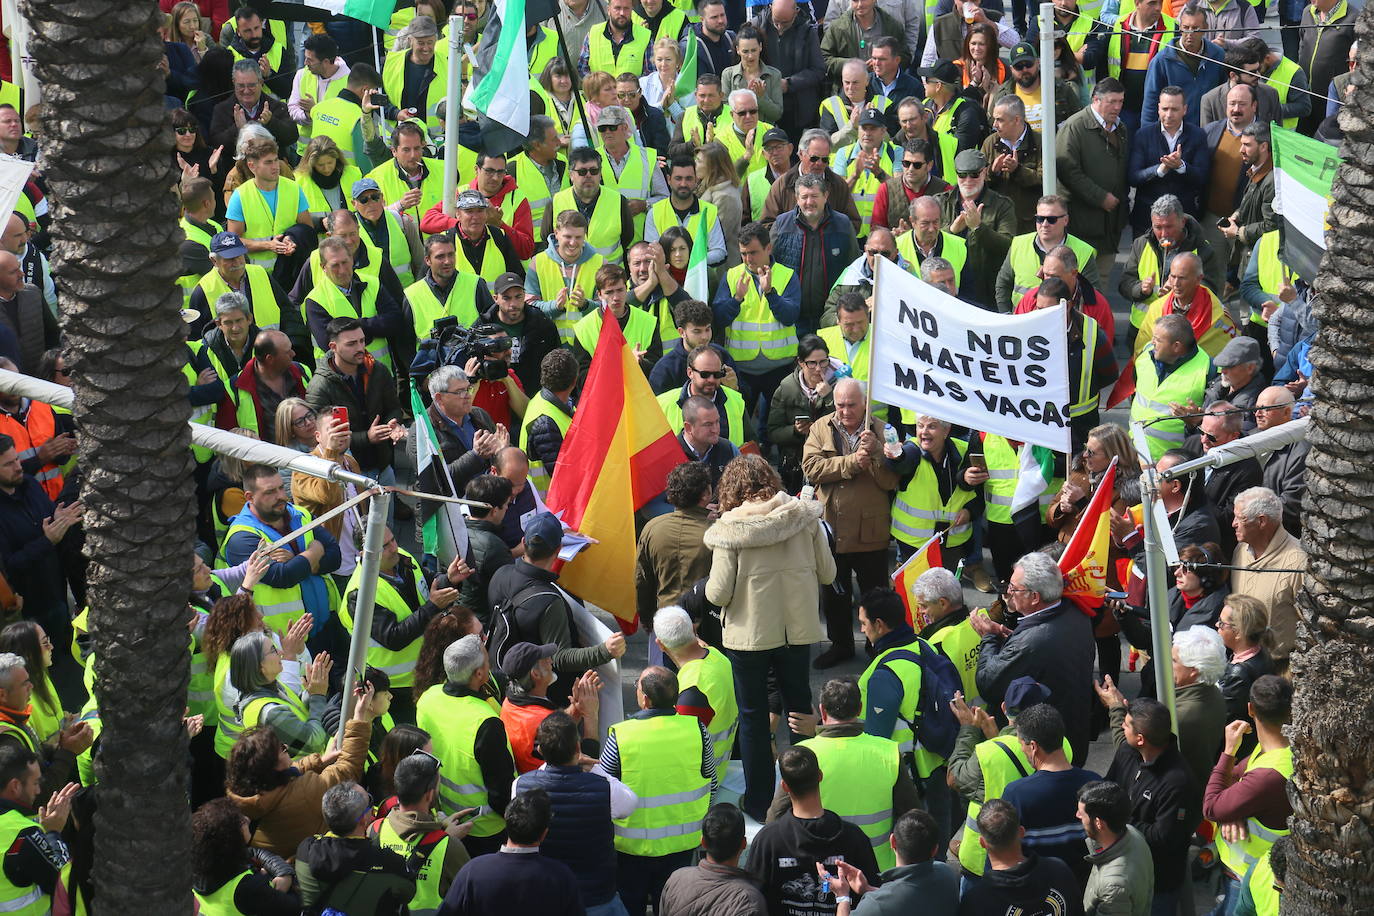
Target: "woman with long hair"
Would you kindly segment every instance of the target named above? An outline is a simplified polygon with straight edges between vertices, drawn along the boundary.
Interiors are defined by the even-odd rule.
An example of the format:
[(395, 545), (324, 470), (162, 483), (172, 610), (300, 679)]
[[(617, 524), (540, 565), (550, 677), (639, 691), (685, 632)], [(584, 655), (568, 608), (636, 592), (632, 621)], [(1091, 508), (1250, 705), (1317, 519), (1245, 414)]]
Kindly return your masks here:
[(6, 626), (0, 632), (0, 652), (12, 653), (22, 658), (32, 684), (31, 707), (28, 724), (40, 741), (45, 742), (61, 729), (64, 711), (48, 672), (52, 664), (53, 644), (41, 626), (30, 620), (20, 620)]
[(721, 75), (721, 92), (728, 101), (732, 92), (741, 89), (751, 89), (757, 98), (759, 121), (774, 125), (783, 112), (782, 75), (778, 69), (762, 62), (764, 35), (752, 24), (746, 23), (737, 31), (735, 44), (740, 63), (725, 68)]
[(1259, 676), (1275, 673), (1276, 669), (1272, 656), (1276, 645), (1276, 637), (1271, 627), (1268, 610), (1260, 600), (1248, 595), (1234, 593), (1228, 595), (1223, 605), (1216, 627), (1230, 656), (1228, 664), (1219, 684), (1227, 701), (1228, 721), (1240, 719), (1250, 720), (1247, 714), (1250, 687)]
[(263, 850), (254, 850), (249, 845), (251, 836), (249, 820), (230, 799), (220, 798), (204, 804), (192, 814), (192, 836), (191, 859), (194, 895), (202, 914), (235, 913), (250, 916), (296, 916), (300, 911), (300, 901), (293, 889), (294, 871), (284, 858)]
[(716, 208), (727, 252), (724, 268), (728, 269), (739, 263), (738, 238), (744, 212), (740, 177), (728, 151), (719, 141), (712, 141), (699, 148), (696, 153), (696, 161), (699, 199), (713, 204)]
[(322, 653), (313, 660), (305, 673), (302, 694), (277, 681), (283, 670), (282, 651), (268, 632), (250, 632), (236, 639), (229, 653), (228, 683), (240, 694), (234, 709), (236, 722), (244, 730), (262, 723), (274, 729), (292, 757), (322, 752), (330, 737), (322, 723), (327, 701), (329, 673), (332, 663), (328, 653)]
[(311, 754), (294, 762), (278, 734), (271, 727), (259, 726), (245, 730), (235, 743), (227, 764), (226, 787), (227, 795), (256, 826), (250, 844), (283, 856), (294, 856), (301, 840), (326, 830), (320, 806), (326, 789), (341, 782), (361, 780), (366, 762), (371, 731), (370, 708), (374, 693), (370, 689), (353, 691), (356, 699), (352, 716), (346, 725), (341, 749), (336, 746), (322, 754)]
[(768, 418), (769, 439), (778, 447), (778, 465), (785, 489), (789, 492), (799, 492), (804, 481), (801, 463), (802, 450), (815, 420), (834, 411), (833, 385), (837, 362), (831, 359), (826, 342), (816, 335), (807, 334), (798, 343), (795, 369), (779, 385), (770, 403)]
[(377, 817), (385, 817), (394, 805), (394, 788), (393, 781), (396, 765), (419, 749), (431, 754), (433, 749), (430, 733), (415, 725), (406, 723), (398, 723), (383, 738), (376, 760), (368, 769), (365, 784), (377, 810)]
[(1079, 61), (1075, 52), (1066, 37), (1059, 37), (1054, 41), (1055, 61), (1054, 76), (1072, 86), (1077, 93), (1081, 107), (1089, 107), (1091, 91), (1095, 81)]
[(999, 56), (1000, 47), (995, 27), (987, 23), (977, 23), (969, 26), (964, 39), (962, 53), (956, 64), (960, 69), (966, 96), (981, 104), (1008, 76), (1006, 65)]
[[(279, 402), (274, 418), (275, 443), (308, 454), (315, 449), (319, 441), (318, 414), (304, 399), (297, 397), (288, 397)], [(288, 501), (293, 501), (291, 489), (293, 473), (288, 467), (280, 470)]]
[(335, 210), (349, 208), (352, 184), (362, 178), (362, 172), (348, 161), (332, 137), (320, 136), (311, 139), (301, 160), (294, 172), (296, 182), (304, 193), (317, 229), (322, 229), (324, 216)]
[(217, 45), (202, 27), (202, 18), (198, 6), (189, 0), (182, 0), (172, 7), (168, 29), (168, 41), (179, 42), (187, 46), (198, 63), (206, 52)]
[[(1140, 467), (1138, 457), (1125, 430), (1116, 424), (1102, 424), (1090, 430), (1083, 449), (1073, 460), (1065, 485), (1060, 491), (1058, 499), (1047, 508), (1046, 523), (1057, 532), (1057, 540), (1067, 543), (1113, 458), (1117, 459), (1112, 511), (1118, 516), (1128, 508), (1140, 503)], [(1109, 571), (1110, 581), (1117, 583), (1114, 571)]]
[(435, 616), (426, 627), (415, 669), (412, 694), (417, 704), (425, 691), (434, 686), (442, 686), (446, 680), (443, 662), (443, 655), (448, 646), (465, 636), (475, 632), (481, 634), (482, 624), (470, 610), (459, 605), (453, 605), (448, 612)]

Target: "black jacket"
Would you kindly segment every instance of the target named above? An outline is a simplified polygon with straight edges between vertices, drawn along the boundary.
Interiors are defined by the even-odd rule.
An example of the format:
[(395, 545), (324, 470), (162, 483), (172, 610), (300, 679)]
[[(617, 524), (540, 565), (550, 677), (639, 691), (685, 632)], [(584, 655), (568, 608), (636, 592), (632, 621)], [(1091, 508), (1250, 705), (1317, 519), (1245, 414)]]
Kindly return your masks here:
[(878, 869), (870, 842), (860, 828), (843, 820), (834, 812), (827, 810), (818, 819), (800, 819), (789, 810), (776, 820), (765, 825), (751, 845), (747, 868), (759, 881), (767, 902), (769, 916), (785, 916), (793, 913), (822, 912), (835, 906), (834, 897), (827, 883), (821, 882), (815, 863), (838, 857), (855, 866), (872, 882), (877, 881)]
[(1132, 229), (1136, 235), (1143, 234), (1150, 226), (1150, 209), (1154, 202), (1168, 193), (1178, 196), (1187, 214), (1199, 220), (1202, 216), (1200, 196), (1206, 189), (1214, 151), (1201, 127), (1184, 121), (1178, 144), (1186, 167), (1183, 172), (1167, 171), (1162, 178), (1158, 173), (1159, 159), (1168, 153), (1168, 144), (1158, 123), (1146, 125), (1132, 135), (1127, 170), (1128, 184), (1137, 189), (1130, 217)]
[[(389, 583), (394, 586), (413, 612), (403, 620), (398, 620), (394, 612), (378, 602), (374, 606), (370, 635), (372, 640), (387, 650), (399, 651), (421, 639), (430, 620), (441, 611), (432, 600), (421, 601), (414, 584), (414, 564), (404, 555), (400, 555), (394, 577), (388, 577)], [(430, 592), (442, 588), (452, 588), (445, 573), (441, 573), (430, 585)], [(357, 619), (356, 601), (357, 591), (348, 593), (348, 604), (353, 620)]]
[(1294, 536), (1300, 536), (1301, 528), (1302, 501), (1306, 491), (1305, 471), (1310, 444), (1305, 439), (1285, 446), (1272, 453), (1263, 467), (1262, 485), (1274, 491), (1284, 501), (1283, 526)]
[(362, 381), (362, 398), (347, 378), (334, 367), (331, 355), (327, 352), (320, 357), (306, 393), (306, 401), (319, 413), (335, 406), (348, 407), (350, 424), (350, 452), (364, 470), (377, 471), (392, 466), (392, 447), (390, 442), (371, 443), (367, 433), (375, 417), (383, 422), (402, 418), (393, 375), (385, 366), (369, 357), (359, 371)]
[(30, 619), (45, 620), (50, 613), (67, 614), (64, 569), (64, 545), (73, 544), (80, 539), (79, 529), (71, 529), (60, 544), (54, 546), (42, 531), (42, 521), (54, 515), (55, 505), (33, 476), (25, 474), (22, 481), (12, 494), (0, 490), (0, 556), (3, 560), (5, 574), (13, 590), (24, 598), (24, 612)]
[(990, 914), (1017, 913), (1023, 916), (1082, 916), (1082, 891), (1077, 880), (1066, 864), (1057, 858), (1040, 856), (1028, 851), (1023, 861), (1013, 868), (1000, 870), (987, 868), (982, 880), (973, 885), (961, 898), (958, 916), (986, 916)]
[[(270, 116), (265, 126), (276, 142), (285, 160), (289, 152), (294, 154), (294, 148), (299, 136), (299, 129), (290, 114), (286, 104), (264, 93), (261, 101), (270, 109)], [(239, 104), (236, 98), (232, 96), (214, 106), (209, 133), (209, 144), (212, 148), (223, 146), (227, 154), (234, 150), (239, 129), (235, 120), (234, 113)]]
[[(686, 370), (687, 351), (682, 339), (678, 338), (654, 365), (649, 377), (650, 385), (656, 395), (674, 389), (681, 389), (687, 381)], [(721, 359), (724, 366), (734, 368), (736, 362), (726, 349), (717, 344), (709, 344)]]
[(1248, 712), (1249, 692), (1254, 681), (1264, 675), (1274, 673), (1274, 665), (1268, 653), (1263, 650), (1243, 662), (1232, 661), (1228, 663), (1218, 684), (1226, 701), (1228, 721), (1244, 720), (1251, 721)]
[(499, 569), (513, 562), (514, 558), (502, 537), (500, 527), (484, 519), (467, 518), (466, 522), (468, 541), (467, 565), (475, 571), (462, 583), (459, 602), (472, 611), (486, 625), (489, 618), (490, 605), (488, 599), (488, 591), (492, 578)]
[[(563, 442), (562, 430), (551, 416), (541, 415), (530, 423), (525, 444), (525, 451), (531, 461), (541, 461), (551, 475), (556, 465), (557, 458)], [(561, 401), (551, 392), (541, 387), (539, 394), (552, 405), (569, 417), (574, 413), (572, 405)]]
[[(1152, 762), (1144, 763), (1135, 747), (1120, 744), (1105, 779), (1118, 783), (1126, 790), (1132, 804), (1130, 823), (1142, 833), (1150, 848), (1154, 866), (1156, 892), (1176, 890), (1183, 883), (1186, 875), (1190, 837), (1202, 818), (1202, 787), (1198, 785), (1178, 749), (1175, 739), (1171, 737), (1169, 747)], [(1113, 725), (1116, 732), (1125, 713), (1119, 708), (1113, 711)]]
[(1236, 539), (1232, 523), (1235, 497), (1248, 488), (1261, 485), (1263, 475), (1258, 461), (1251, 457), (1228, 465), (1205, 472), (1206, 480), (1204, 489), (1216, 517), (1223, 556), (1230, 556), (1236, 545)]
[(305, 838), (297, 849), (296, 867), (303, 915), (314, 916), (328, 907), (347, 908), (347, 912), (366, 912), (375, 916), (401, 916), (409, 911), (407, 905), (415, 893), (415, 882), (404, 859), (398, 853), (376, 846), (367, 837), (342, 837), (327, 834)]
[(776, 68), (789, 85), (783, 97), (784, 109), (779, 125), (795, 138), (802, 128), (812, 125), (823, 96), (823, 82), (825, 75), (825, 62), (821, 52), (817, 27), (814, 22), (804, 21), (800, 15), (785, 33), (779, 33), (771, 18), (771, 8), (765, 7), (755, 22), (764, 35), (762, 62)]
[[(534, 391), (540, 387), (540, 364), (544, 356), (560, 345), (558, 333), (553, 321), (542, 310), (528, 305), (524, 311), (523, 328), (518, 332), (509, 332), (514, 341), (510, 358), (512, 368), (525, 391)], [(481, 316), (484, 322), (500, 324), (496, 306), (494, 302)]]

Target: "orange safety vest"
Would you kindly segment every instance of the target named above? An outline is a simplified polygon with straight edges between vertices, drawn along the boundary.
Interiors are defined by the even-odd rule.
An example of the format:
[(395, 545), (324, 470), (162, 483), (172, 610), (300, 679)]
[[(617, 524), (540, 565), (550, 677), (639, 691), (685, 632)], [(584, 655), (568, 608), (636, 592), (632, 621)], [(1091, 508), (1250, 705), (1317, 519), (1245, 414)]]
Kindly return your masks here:
[(539, 768), (544, 761), (533, 756), (536, 733), (540, 724), (553, 710), (538, 704), (520, 705), (504, 700), (500, 710), (500, 718), (506, 730), (518, 774), (522, 774)]
[[(55, 417), (52, 408), (45, 403), (30, 400), (25, 422), (21, 424), (17, 419), (7, 414), (0, 414), (0, 433), (10, 436), (14, 441), (21, 461), (26, 461), (36, 456), (40, 447), (55, 436)], [(34, 475), (50, 499), (56, 500), (62, 489), (64, 480), (61, 470), (56, 464), (46, 464)]]

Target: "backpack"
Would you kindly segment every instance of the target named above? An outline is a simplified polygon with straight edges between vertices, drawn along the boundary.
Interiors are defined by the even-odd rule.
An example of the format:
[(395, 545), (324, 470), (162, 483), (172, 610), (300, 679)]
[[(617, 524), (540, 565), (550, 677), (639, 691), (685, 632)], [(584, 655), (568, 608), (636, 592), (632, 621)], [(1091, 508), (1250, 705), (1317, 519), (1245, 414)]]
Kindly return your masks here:
[(545, 595), (555, 599), (559, 593), (541, 588), (545, 583), (531, 582), (514, 592), (507, 601), (493, 604), (491, 611), (491, 630), (487, 646), (491, 665), (500, 672), (504, 656), (511, 647), (521, 642), (537, 642), (537, 633), (527, 633), (518, 616), (524, 605), (523, 598)]
[(955, 694), (963, 692), (963, 684), (959, 672), (951, 660), (922, 639), (917, 639), (922, 676), (917, 707), (918, 721), (911, 723), (918, 745), (946, 760), (952, 755), (960, 726), (950, 706)]

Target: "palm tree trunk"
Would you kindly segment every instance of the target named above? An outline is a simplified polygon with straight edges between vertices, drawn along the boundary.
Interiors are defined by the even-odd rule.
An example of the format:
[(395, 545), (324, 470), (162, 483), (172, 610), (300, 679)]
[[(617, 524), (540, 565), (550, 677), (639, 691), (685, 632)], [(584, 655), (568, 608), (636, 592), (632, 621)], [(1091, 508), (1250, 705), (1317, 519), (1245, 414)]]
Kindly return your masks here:
[(155, 31), (162, 16), (153, 0), (27, 0), (23, 9), (33, 25), (32, 54), (45, 97), (41, 149), (53, 205), (54, 269), (76, 398), (92, 631), (103, 730), (96, 760), (100, 809), (96, 821), (95, 910), (101, 914), (190, 913), (187, 741), (183, 726), (188, 677), (187, 599), (194, 528), (194, 501), (188, 440), (184, 334), (178, 311), (178, 227), (162, 76), (156, 68), (163, 52)]
[[(1361, 53), (1355, 93), (1340, 118), (1346, 134), (1329, 217), (1328, 248), (1316, 286), (1320, 296), (1313, 305), (1320, 329), (1312, 347), (1314, 405), (1309, 433), (1308, 498), (1305, 504), (1304, 546), (1309, 556), (1308, 577), (1300, 601), (1299, 648), (1292, 665), (1295, 693), (1292, 737), (1295, 771), (1289, 792), (1295, 810), (1290, 824), (1296, 854), (1289, 859), (1283, 913), (1347, 915), (1374, 912), (1374, 747), (1374, 690), (1370, 690), (1374, 661), (1374, 578), (1368, 562), (1374, 551), (1374, 411), (1374, 274), (1369, 265), (1374, 238), (1374, 89), (1374, 60)], [(1374, 45), (1374, 11), (1365, 9), (1356, 28), (1363, 47)]]

